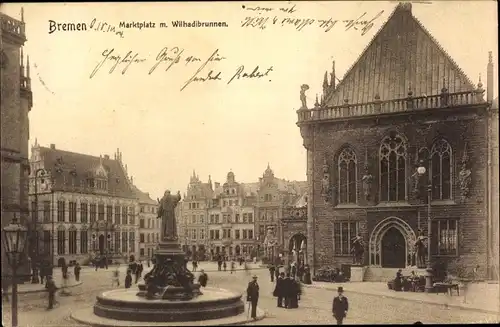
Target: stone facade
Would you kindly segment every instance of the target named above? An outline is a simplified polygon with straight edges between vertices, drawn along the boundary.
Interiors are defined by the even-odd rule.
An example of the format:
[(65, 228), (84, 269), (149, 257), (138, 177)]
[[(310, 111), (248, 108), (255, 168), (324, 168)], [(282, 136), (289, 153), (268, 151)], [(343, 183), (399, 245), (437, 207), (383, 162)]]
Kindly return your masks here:
[[(23, 53), (23, 47), (26, 41), (24, 17), (21, 11), (21, 20), (15, 19), (4, 14), (0, 14), (1, 42), (0, 60), (1, 78), (0, 102), (1, 114), (0, 124), (1, 128), (1, 146), (0, 150), (1, 158), (1, 214), (2, 228), (9, 224), (15, 215), (18, 221), (27, 224), (29, 211), (27, 190), (29, 169), (28, 158), (29, 123), (28, 114), (32, 106), (32, 98), (30, 74), (29, 57), (25, 59)], [(9, 272), (9, 267), (6, 263), (3, 246), (2, 249), (2, 272)], [(29, 270), (26, 259), (25, 266), (19, 270), (20, 274), (27, 274)]]
[(143, 192), (133, 185), (133, 178), (131, 177), (132, 188), (138, 199), (138, 206), (137, 210), (139, 219), (139, 256), (140, 260), (151, 260), (153, 256), (160, 237), (161, 229), (161, 220), (157, 218), (157, 213), (159, 205), (158, 202), (153, 200), (148, 193)]
[(290, 205), (301, 194), (305, 193), (305, 182), (286, 181), (275, 177), (269, 165), (257, 183), (238, 183), (233, 172), (227, 173), (225, 184), (213, 183), (210, 177), (207, 183), (202, 182), (194, 171), (187, 188), (187, 192), (177, 210), (178, 228), (179, 238), (186, 252), (195, 253), (206, 253), (205, 258), (213, 258), (223, 253), (227, 256), (263, 256), (264, 244), (267, 228), (272, 226), (280, 243), (276, 250), (281, 249), (282, 232), (280, 222), (285, 207)]
[[(352, 239), (360, 234), (365, 243), (364, 265), (402, 268), (416, 265), (414, 243), (419, 229), (431, 239), (432, 262), (444, 262), (453, 273), (478, 267), (479, 276), (492, 278), (493, 264), (499, 258), (492, 248), (495, 231), (498, 240), (498, 230), (490, 217), (490, 189), (496, 188), (487, 182), (492, 178), (491, 159), (494, 150), (490, 149), (488, 140), (492, 138), (491, 99), (484, 100), (481, 81), (475, 86), (414, 17), (409, 4), (400, 4), (338, 86), (325, 80), (322, 101), (315, 104), (315, 110), (302, 109), (298, 110), (299, 124), (308, 154), (308, 179), (310, 186), (308, 221), (308, 239), (314, 239), (314, 246), (308, 248), (308, 260), (317, 269), (324, 265), (335, 266), (352, 263), (351, 246)], [(386, 43), (392, 51), (387, 53), (381, 45)], [(432, 228), (428, 229), (429, 216)], [(492, 88), (492, 79), (487, 84)]]
[(54, 143), (49, 147), (41, 147), (36, 141), (32, 149), (30, 184), (30, 196), (32, 221), (36, 221), (37, 230), (40, 230), (37, 249), (38, 257), (56, 265), (61, 265), (63, 260), (67, 263), (75, 261), (85, 264), (93, 257), (104, 256), (119, 262), (128, 260), (130, 254), (139, 257), (139, 198), (136, 193), (137, 189), (128, 175), (126, 166), (122, 162), (122, 154), (118, 149), (113, 160), (107, 155), (98, 157), (56, 149)]

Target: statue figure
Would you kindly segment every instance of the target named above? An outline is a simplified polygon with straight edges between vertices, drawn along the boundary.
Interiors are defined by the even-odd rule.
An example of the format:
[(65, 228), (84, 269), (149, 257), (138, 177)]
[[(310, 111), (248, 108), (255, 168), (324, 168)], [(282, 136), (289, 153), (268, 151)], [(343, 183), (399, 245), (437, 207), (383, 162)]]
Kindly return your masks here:
[(462, 167), (459, 173), (459, 176), (460, 186), (462, 198), (467, 198), (470, 192), (470, 188), (472, 181), (471, 174), (471, 170), (467, 168), (467, 167), (466, 163), (462, 163)]
[(301, 109), (308, 109), (307, 106), (306, 99), (306, 95), (305, 93), (308, 89), (309, 91), (309, 86), (307, 84), (303, 84), (302, 86), (301, 84), (300, 98), (302, 105)]
[(415, 249), (417, 262), (416, 263), (417, 267), (420, 268), (425, 267), (426, 246), (425, 243), (427, 239), (427, 237), (423, 235), (423, 233), (420, 229), (418, 232), (418, 236), (415, 242)]
[(363, 263), (363, 259), (364, 249), (363, 240), (360, 233), (358, 235), (351, 239), (351, 244), (352, 244), (351, 248), (351, 252), (353, 259), (353, 264), (361, 264)]
[(322, 180), (322, 195), (326, 196), (329, 195), (330, 191), (330, 182), (329, 175), (327, 174), (325, 174)]
[(157, 218), (161, 218), (162, 222), (161, 239), (177, 240), (176, 220), (175, 215), (175, 209), (178, 203), (182, 199), (179, 191), (176, 196), (172, 196), (168, 189), (161, 200), (158, 200), (159, 205)]
[(371, 188), (373, 181), (374, 177), (369, 172), (368, 165), (365, 165), (365, 173), (363, 177), (362, 178), (363, 187), (363, 191), (365, 198), (365, 200), (369, 201), (371, 197)]

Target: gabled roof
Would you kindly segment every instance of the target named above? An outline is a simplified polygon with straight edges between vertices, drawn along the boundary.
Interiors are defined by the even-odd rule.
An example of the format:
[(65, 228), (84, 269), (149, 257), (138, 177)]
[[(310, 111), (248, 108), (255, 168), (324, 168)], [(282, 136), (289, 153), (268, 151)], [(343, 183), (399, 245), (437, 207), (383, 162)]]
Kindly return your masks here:
[(87, 188), (87, 178), (92, 177), (102, 164), (107, 173), (108, 191), (107, 195), (128, 198), (136, 198), (131, 186), (128, 180), (127, 175), (121, 163), (117, 160), (110, 159), (108, 156), (100, 157), (66, 151), (53, 148), (39, 147), (40, 155), (43, 161), (44, 168), (50, 170), (55, 182), (55, 189), (68, 192), (93, 193), (91, 189)]
[(436, 95), (440, 93), (444, 85), (450, 93), (475, 90), (475, 86), (454, 61), (419, 21), (412, 15), (410, 3), (399, 3), (386, 22), (372, 40), (335, 89), (325, 94), (325, 106), (341, 106), (346, 98), (350, 104), (373, 102), (378, 94), (381, 101), (388, 100), (406, 98), (410, 89), (413, 96)]
[(132, 191), (133, 191), (136, 197), (139, 201), (139, 204), (144, 204), (155, 205), (159, 204), (155, 201), (150, 197), (149, 193), (142, 192), (138, 187), (132, 184), (131, 185)]

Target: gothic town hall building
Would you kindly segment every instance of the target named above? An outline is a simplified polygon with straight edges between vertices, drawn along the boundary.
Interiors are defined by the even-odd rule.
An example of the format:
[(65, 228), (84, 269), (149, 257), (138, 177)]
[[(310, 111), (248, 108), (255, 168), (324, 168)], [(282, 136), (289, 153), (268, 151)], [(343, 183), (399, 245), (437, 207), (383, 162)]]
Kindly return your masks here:
[(419, 231), (428, 236), (428, 218), (431, 223), (430, 243), (433, 263), (440, 262), (451, 272), (459, 273), (478, 266), (478, 275), (483, 278), (496, 278), (498, 258), (498, 208), (495, 203), (498, 199), (498, 106), (493, 105), (493, 65), (491, 55), (487, 75), (488, 91), (484, 90), (481, 80), (475, 85), (412, 14), (411, 3), (398, 5), (385, 24), (339, 83), (335, 83), (334, 72), (330, 82), (325, 74), (322, 99), (311, 110), (304, 106), (298, 110), (298, 124), (307, 153), (308, 178), (310, 193), (308, 211), (308, 240), (307, 259), (316, 270), (324, 266), (338, 266), (352, 263), (350, 252), (351, 239), (360, 233), (365, 243), (364, 265), (370, 267), (405, 268), (415, 265), (414, 243)]

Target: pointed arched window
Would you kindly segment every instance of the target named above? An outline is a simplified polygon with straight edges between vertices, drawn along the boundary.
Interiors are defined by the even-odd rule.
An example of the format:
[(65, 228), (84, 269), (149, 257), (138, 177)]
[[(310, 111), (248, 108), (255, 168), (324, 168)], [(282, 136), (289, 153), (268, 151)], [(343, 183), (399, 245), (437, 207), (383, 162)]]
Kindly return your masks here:
[(429, 170), (431, 174), (432, 188), (432, 200), (446, 200), (451, 199), (451, 189), (452, 185), (451, 181), (452, 171), (452, 149), (450, 145), (446, 140), (440, 139), (434, 143), (431, 150), (430, 165)]
[(356, 156), (355, 152), (350, 148), (344, 148), (339, 155), (338, 160), (338, 204), (353, 204), (357, 202), (357, 173), (356, 169), (357, 165)]
[(380, 201), (390, 202), (399, 201), (404, 201), (406, 197), (406, 156), (407, 152), (405, 140), (400, 136), (395, 134), (384, 138), (381, 144), (379, 153), (380, 167), (379, 177), (380, 179)]

